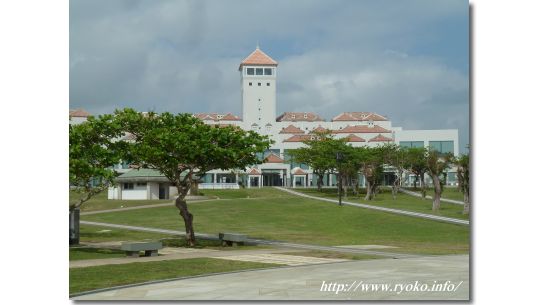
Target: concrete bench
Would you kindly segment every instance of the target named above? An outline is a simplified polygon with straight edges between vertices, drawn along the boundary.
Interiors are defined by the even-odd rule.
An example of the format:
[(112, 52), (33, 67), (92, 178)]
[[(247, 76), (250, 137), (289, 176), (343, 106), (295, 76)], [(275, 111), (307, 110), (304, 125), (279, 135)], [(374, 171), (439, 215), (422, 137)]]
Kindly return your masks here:
[(144, 256), (158, 256), (158, 250), (163, 248), (162, 242), (136, 242), (122, 243), (121, 250), (126, 251), (126, 255), (129, 257), (139, 257), (139, 252), (144, 250)]
[(243, 234), (231, 233), (219, 233), (219, 238), (223, 246), (231, 246), (244, 245), (247, 239), (247, 236)]

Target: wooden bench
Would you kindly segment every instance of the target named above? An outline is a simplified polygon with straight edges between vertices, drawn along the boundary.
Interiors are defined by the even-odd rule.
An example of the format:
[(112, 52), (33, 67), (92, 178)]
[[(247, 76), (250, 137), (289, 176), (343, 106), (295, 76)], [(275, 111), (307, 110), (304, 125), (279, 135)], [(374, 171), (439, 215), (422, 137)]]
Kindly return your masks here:
[(121, 250), (126, 251), (126, 255), (129, 257), (139, 257), (139, 252), (144, 250), (144, 256), (158, 256), (158, 250), (163, 248), (162, 242), (136, 242), (122, 243)]
[(231, 246), (244, 245), (247, 239), (247, 236), (243, 234), (231, 233), (219, 233), (219, 238), (223, 246)]

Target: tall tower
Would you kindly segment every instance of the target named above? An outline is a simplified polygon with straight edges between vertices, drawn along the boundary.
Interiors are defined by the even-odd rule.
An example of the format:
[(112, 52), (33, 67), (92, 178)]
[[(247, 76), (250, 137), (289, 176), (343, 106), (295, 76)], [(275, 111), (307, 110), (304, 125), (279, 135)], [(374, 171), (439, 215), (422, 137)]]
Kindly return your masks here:
[(276, 68), (278, 63), (258, 48), (242, 61), (239, 67), (241, 78), (242, 104), (243, 107), (242, 116), (245, 128), (256, 131), (260, 133), (270, 133), (271, 129), (275, 129), (276, 111)]

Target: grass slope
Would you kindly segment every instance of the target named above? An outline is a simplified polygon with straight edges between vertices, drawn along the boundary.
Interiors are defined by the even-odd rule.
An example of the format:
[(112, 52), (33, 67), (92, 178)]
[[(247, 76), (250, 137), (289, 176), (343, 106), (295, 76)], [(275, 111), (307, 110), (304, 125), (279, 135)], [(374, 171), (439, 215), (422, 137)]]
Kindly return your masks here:
[[(104, 210), (138, 206), (148, 205), (155, 204), (172, 203), (172, 200), (108, 200), (106, 190), (96, 195), (89, 200), (82, 204), (81, 209), (82, 212)], [(77, 202), (79, 195), (73, 191), (69, 191), (69, 200), (70, 204)]]
[[(257, 199), (243, 200), (221, 200), (209, 201), (199, 205), (190, 205), (190, 210), (194, 216), (194, 225), (196, 232), (215, 233), (224, 231), (245, 233), (251, 237), (321, 245), (377, 244), (401, 247), (393, 251), (433, 254), (466, 253), (469, 248), (469, 231), (468, 227), (397, 215), (353, 207), (341, 207), (320, 201), (297, 197), (279, 197), (281, 191), (266, 188), (262, 191), (267, 193)], [(84, 220), (152, 227), (158, 228), (183, 230), (183, 222), (175, 207), (158, 207), (150, 209), (82, 216)], [(245, 195), (233, 194), (244, 190), (226, 190), (226, 195), (239, 197)], [(268, 195), (274, 198), (264, 198)]]
[[(463, 207), (464, 206), (456, 204), (444, 202), (441, 202), (441, 207), (438, 213), (434, 213), (432, 210), (432, 199), (424, 199), (401, 193), (397, 195), (396, 199), (393, 199), (390, 191), (384, 190), (371, 201), (364, 200), (364, 194), (360, 193), (360, 196), (352, 195), (352, 191), (348, 191), (348, 198), (342, 197), (342, 201), (354, 202), (377, 206), (404, 210), (423, 213), (448, 217), (462, 219), (469, 219), (469, 215), (462, 215)], [(334, 199), (338, 199), (337, 189), (323, 189), (322, 192), (318, 192), (317, 189), (307, 188), (298, 188), (294, 190), (310, 195), (314, 196)]]
[(222, 272), (272, 267), (279, 266), (274, 264), (234, 261), (209, 258), (195, 258), (191, 259), (150, 262), (139, 262), (117, 265), (109, 265), (69, 269), (70, 283), (70, 294), (79, 293), (85, 291), (117, 286), (171, 278), (190, 276)]

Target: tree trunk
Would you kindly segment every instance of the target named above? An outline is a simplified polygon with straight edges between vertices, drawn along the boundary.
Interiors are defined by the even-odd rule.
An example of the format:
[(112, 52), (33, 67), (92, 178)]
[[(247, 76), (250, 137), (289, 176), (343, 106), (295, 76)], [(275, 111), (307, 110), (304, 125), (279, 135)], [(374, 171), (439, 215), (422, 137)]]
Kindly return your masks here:
[(348, 186), (347, 175), (343, 175), (342, 178), (342, 185), (344, 197), (345, 198), (347, 199), (348, 195)]
[(421, 189), (421, 193), (423, 201), (425, 198), (426, 200), (426, 186), (425, 182), (424, 173), (420, 174)]
[(467, 186), (464, 191), (464, 206), (463, 213), (464, 215), (469, 214), (470, 206), (469, 190)]
[(400, 179), (401, 178), (397, 177), (394, 182), (392, 188), (392, 195), (394, 201), (395, 199), (399, 189), (399, 183)]
[(433, 175), (432, 180), (433, 180), (434, 188), (434, 196), (432, 210), (435, 212), (439, 211), (441, 202), (440, 200), (442, 191), (441, 189), (441, 185), (439, 177), (437, 175)]
[(366, 180), (366, 195), (364, 199), (367, 200), (371, 200), (373, 195), (373, 189), (372, 191), (373, 186), (367, 178)]
[(416, 192), (417, 189), (418, 175), (415, 175), (413, 184), (413, 188)]
[(80, 224), (80, 209), (78, 208), (74, 208), (69, 210), (69, 244), (72, 245), (78, 245), (80, 240), (80, 230), (79, 232)]
[(179, 194), (179, 195), (175, 202), (176, 207), (180, 210), (180, 214), (184, 220), (185, 226), (185, 236), (187, 245), (191, 247), (195, 245), (195, 236), (193, 226), (193, 216), (188, 210), (186, 201), (184, 200), (185, 194)]
[(318, 174), (317, 185), (317, 189), (320, 193), (322, 191), (323, 179), (324, 174)]

